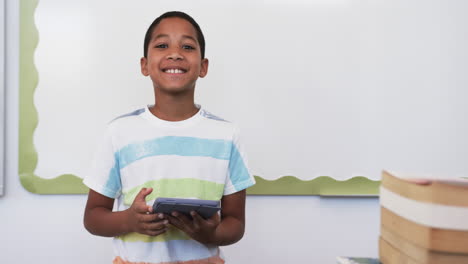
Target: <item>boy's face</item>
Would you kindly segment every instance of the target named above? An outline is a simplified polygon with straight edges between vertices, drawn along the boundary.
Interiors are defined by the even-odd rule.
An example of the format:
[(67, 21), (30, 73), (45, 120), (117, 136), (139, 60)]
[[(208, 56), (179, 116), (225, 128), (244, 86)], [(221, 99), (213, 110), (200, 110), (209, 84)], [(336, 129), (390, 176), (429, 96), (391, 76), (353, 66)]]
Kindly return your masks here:
[(147, 58), (141, 58), (141, 68), (142, 74), (151, 78), (155, 89), (165, 93), (176, 94), (194, 90), (196, 81), (200, 77), (206, 76), (208, 68), (208, 59), (201, 59), (201, 53), (195, 28), (187, 21), (176, 17), (162, 19), (153, 31), (151, 40), (149, 44)]

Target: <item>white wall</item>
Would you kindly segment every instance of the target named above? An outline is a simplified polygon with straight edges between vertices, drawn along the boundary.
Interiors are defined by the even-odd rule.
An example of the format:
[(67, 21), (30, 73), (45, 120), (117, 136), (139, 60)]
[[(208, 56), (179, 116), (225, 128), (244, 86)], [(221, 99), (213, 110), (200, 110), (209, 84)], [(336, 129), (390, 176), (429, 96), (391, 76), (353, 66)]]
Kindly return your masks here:
[[(18, 94), (19, 8), (17, 0), (6, 0), (6, 123), (5, 196), (0, 198), (0, 263), (10, 264), (23, 263), (49, 264), (60, 263), (79, 264), (110, 263), (112, 258), (111, 239), (92, 236), (82, 226), (83, 209), (86, 201), (85, 195), (55, 195), (51, 196), (31, 194), (20, 185), (18, 174)], [(247, 230), (244, 239), (236, 245), (225, 248), (225, 253), (230, 263), (333, 263), (336, 255), (376, 256), (379, 225), (379, 206), (377, 198), (331, 198), (309, 197), (251, 197), (247, 198)]]
[(0, 196), (3, 195), (4, 175), (4, 125), (5, 119), (4, 113), (5, 107), (4, 102), (5, 104), (5, 92), (4, 88), (5, 84), (5, 76), (4, 72), (5, 66), (5, 60), (4, 56), (5, 46), (5, 21), (4, 17), (5, 11), (5, 4), (4, 0), (0, 0)]

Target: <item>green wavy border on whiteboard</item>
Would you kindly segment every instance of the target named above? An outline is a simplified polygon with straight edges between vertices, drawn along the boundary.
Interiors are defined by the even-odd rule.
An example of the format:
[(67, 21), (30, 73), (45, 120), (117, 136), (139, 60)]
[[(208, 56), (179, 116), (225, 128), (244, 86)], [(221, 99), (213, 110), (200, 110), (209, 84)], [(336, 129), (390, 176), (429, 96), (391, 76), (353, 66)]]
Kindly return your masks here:
[(37, 163), (38, 156), (33, 143), (33, 135), (38, 123), (38, 118), (33, 99), (35, 89), (38, 83), (38, 73), (34, 64), (34, 54), (38, 41), (38, 32), (34, 23), (34, 14), (38, 1), (36, 0), (20, 0), (20, 70), (19, 74), (20, 78), (19, 83), (20, 88), (19, 97), (20, 104), (19, 109), (19, 175), (20, 181), (24, 188), (33, 193), (48, 194), (78, 194), (87, 193), (88, 189), (83, 184), (80, 178), (71, 174), (61, 175), (53, 179), (44, 179), (34, 174)]
[[(81, 178), (71, 174), (61, 175), (52, 179), (44, 179), (34, 174), (37, 163), (38, 155), (33, 144), (33, 135), (38, 123), (38, 117), (33, 98), (39, 80), (37, 71), (34, 62), (34, 54), (39, 38), (34, 21), (34, 13), (39, 0), (21, 0), (20, 5), (20, 87), (19, 132), (19, 176), (21, 183), (25, 189), (33, 193), (44, 194), (84, 194), (88, 192), (88, 188), (83, 184)], [(255, 176), (257, 184), (247, 190), (248, 195), (377, 195), (380, 182), (363, 177), (355, 177), (345, 181), (339, 181), (330, 177), (324, 176), (305, 181), (292, 176), (287, 176), (271, 181)]]
[(285, 176), (278, 179), (270, 181), (257, 176), (255, 176), (257, 183), (246, 191), (250, 195), (311, 195), (334, 196), (363, 195), (369, 195), (371, 196), (378, 195), (379, 191), (380, 181), (373, 181), (367, 178), (359, 176), (344, 181), (340, 181), (327, 176), (318, 177), (311, 180), (304, 181), (292, 176)]

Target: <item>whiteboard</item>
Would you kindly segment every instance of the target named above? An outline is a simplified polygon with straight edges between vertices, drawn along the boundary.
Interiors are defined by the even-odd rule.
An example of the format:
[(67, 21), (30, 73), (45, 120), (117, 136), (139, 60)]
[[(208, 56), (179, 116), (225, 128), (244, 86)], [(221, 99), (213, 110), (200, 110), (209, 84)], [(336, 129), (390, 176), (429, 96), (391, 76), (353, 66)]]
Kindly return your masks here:
[(152, 82), (140, 74), (139, 60), (142, 55), (143, 38), (149, 24), (163, 12), (174, 10), (185, 11), (196, 19), (204, 32), (207, 44), (206, 55), (210, 62), (208, 76), (197, 82), (196, 101), (209, 111), (239, 125), (252, 173), (269, 180), (290, 174), (304, 180), (326, 175), (343, 181), (357, 175), (379, 180), (382, 169), (410, 172), (421, 172), (451, 177), (468, 175), (468, 125), (466, 121), (468, 90), (468, 37), (467, 1), (420, 0), (404, 1), (313, 0), (273, 1), (247, 0), (225, 1), (204, 0), (200, 1), (74, 1), (40, 0), (35, 13), (35, 21), (40, 36), (34, 59), (40, 77), (34, 96), (34, 104), (38, 113), (38, 125), (34, 133), (34, 145), (39, 156), (35, 174), (48, 179), (68, 173), (83, 177), (87, 174), (96, 145), (108, 121), (119, 115), (152, 103)]

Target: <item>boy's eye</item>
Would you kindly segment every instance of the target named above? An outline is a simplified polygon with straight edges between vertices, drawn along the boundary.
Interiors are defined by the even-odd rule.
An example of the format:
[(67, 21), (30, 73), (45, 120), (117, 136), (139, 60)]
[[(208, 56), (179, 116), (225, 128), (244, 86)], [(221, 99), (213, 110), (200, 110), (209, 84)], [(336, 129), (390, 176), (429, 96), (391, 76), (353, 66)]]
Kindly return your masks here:
[(157, 48), (163, 49), (168, 47), (168, 45), (166, 44), (159, 44), (154, 47)]
[(183, 45), (183, 49), (192, 50), (193, 50), (195, 49), (196, 48), (190, 45)]

